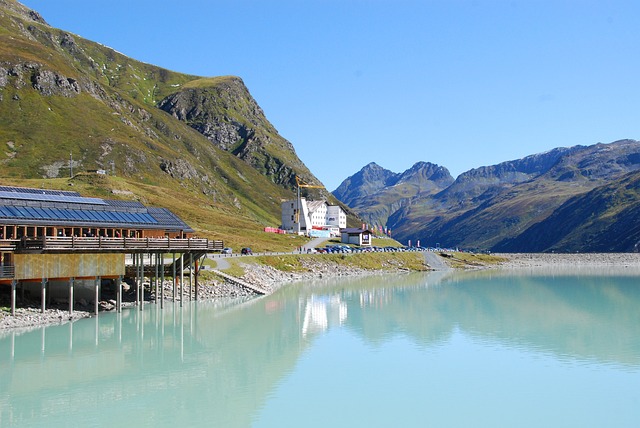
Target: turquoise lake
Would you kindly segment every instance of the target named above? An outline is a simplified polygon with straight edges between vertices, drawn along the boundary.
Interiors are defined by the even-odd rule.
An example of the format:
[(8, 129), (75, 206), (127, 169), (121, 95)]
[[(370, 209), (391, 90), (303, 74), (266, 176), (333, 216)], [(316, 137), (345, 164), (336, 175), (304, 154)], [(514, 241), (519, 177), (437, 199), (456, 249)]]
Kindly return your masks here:
[(186, 303), (182, 308), (168, 302), (163, 310), (151, 303), (142, 312), (134, 308), (67, 324), (23, 331), (0, 331), (0, 427), (410, 427), (640, 427), (640, 273), (629, 270), (590, 270), (456, 272), (344, 278), (286, 285), (273, 295), (249, 300)]

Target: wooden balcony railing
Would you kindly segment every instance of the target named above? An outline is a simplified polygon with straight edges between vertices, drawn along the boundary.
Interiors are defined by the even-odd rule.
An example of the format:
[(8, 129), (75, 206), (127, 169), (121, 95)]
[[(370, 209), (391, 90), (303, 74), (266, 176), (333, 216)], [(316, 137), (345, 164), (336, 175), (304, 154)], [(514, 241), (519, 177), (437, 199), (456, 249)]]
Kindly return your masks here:
[(0, 241), (0, 248), (6, 251), (27, 252), (155, 252), (207, 252), (222, 251), (224, 241), (195, 238), (119, 238), (97, 237), (48, 237), (24, 238), (20, 240), (8, 240)]

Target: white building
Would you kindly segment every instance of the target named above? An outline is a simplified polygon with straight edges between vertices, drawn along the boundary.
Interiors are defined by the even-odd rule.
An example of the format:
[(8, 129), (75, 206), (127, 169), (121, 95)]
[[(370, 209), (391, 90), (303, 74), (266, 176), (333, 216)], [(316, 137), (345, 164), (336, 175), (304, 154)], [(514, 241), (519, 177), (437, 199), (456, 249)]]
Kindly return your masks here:
[(371, 246), (371, 232), (370, 230), (355, 228), (345, 228), (341, 230), (341, 243), (360, 245), (359, 246)]
[(339, 229), (346, 227), (346, 214), (339, 205), (330, 205), (325, 201), (308, 201), (304, 198), (300, 198), (300, 203), (299, 230), (296, 220), (297, 200), (292, 200), (284, 201), (281, 205), (281, 219), (282, 223), (281, 228), (296, 233), (308, 234), (313, 230), (329, 230), (335, 234), (339, 233)]

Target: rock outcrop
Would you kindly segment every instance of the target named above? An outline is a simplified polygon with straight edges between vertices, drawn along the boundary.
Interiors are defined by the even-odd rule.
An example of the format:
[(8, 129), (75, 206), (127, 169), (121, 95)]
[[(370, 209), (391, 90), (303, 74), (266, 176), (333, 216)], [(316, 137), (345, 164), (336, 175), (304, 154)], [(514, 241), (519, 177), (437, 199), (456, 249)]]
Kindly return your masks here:
[(293, 145), (281, 136), (265, 116), (262, 110), (253, 98), (240, 78), (230, 76), (210, 79), (201, 79), (187, 84), (178, 91), (169, 95), (159, 102), (158, 107), (179, 120), (184, 122), (207, 138), (213, 145), (235, 155), (271, 179), (274, 183), (292, 188), (296, 173), (310, 181), (317, 182), (302, 162), (297, 158)]

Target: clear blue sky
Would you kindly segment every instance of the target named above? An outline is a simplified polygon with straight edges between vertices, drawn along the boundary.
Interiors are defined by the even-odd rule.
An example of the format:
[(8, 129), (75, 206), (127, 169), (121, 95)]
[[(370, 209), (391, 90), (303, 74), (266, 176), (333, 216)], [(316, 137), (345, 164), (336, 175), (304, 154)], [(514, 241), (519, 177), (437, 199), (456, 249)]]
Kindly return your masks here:
[(176, 71), (203, 76), (239, 75), (280, 134), (293, 143), (299, 157), (330, 191), (371, 161), (395, 172), (403, 172), (418, 161), (427, 161), (447, 167), (454, 177), (467, 170), (565, 146), (606, 143), (625, 138), (640, 139), (640, 1), (532, 0), (528, 1), (388, 0), (184, 0), (180, 1), (148, 0), (25, 0), (21, 3), (39, 12), (52, 25), (106, 45), (136, 59)]

